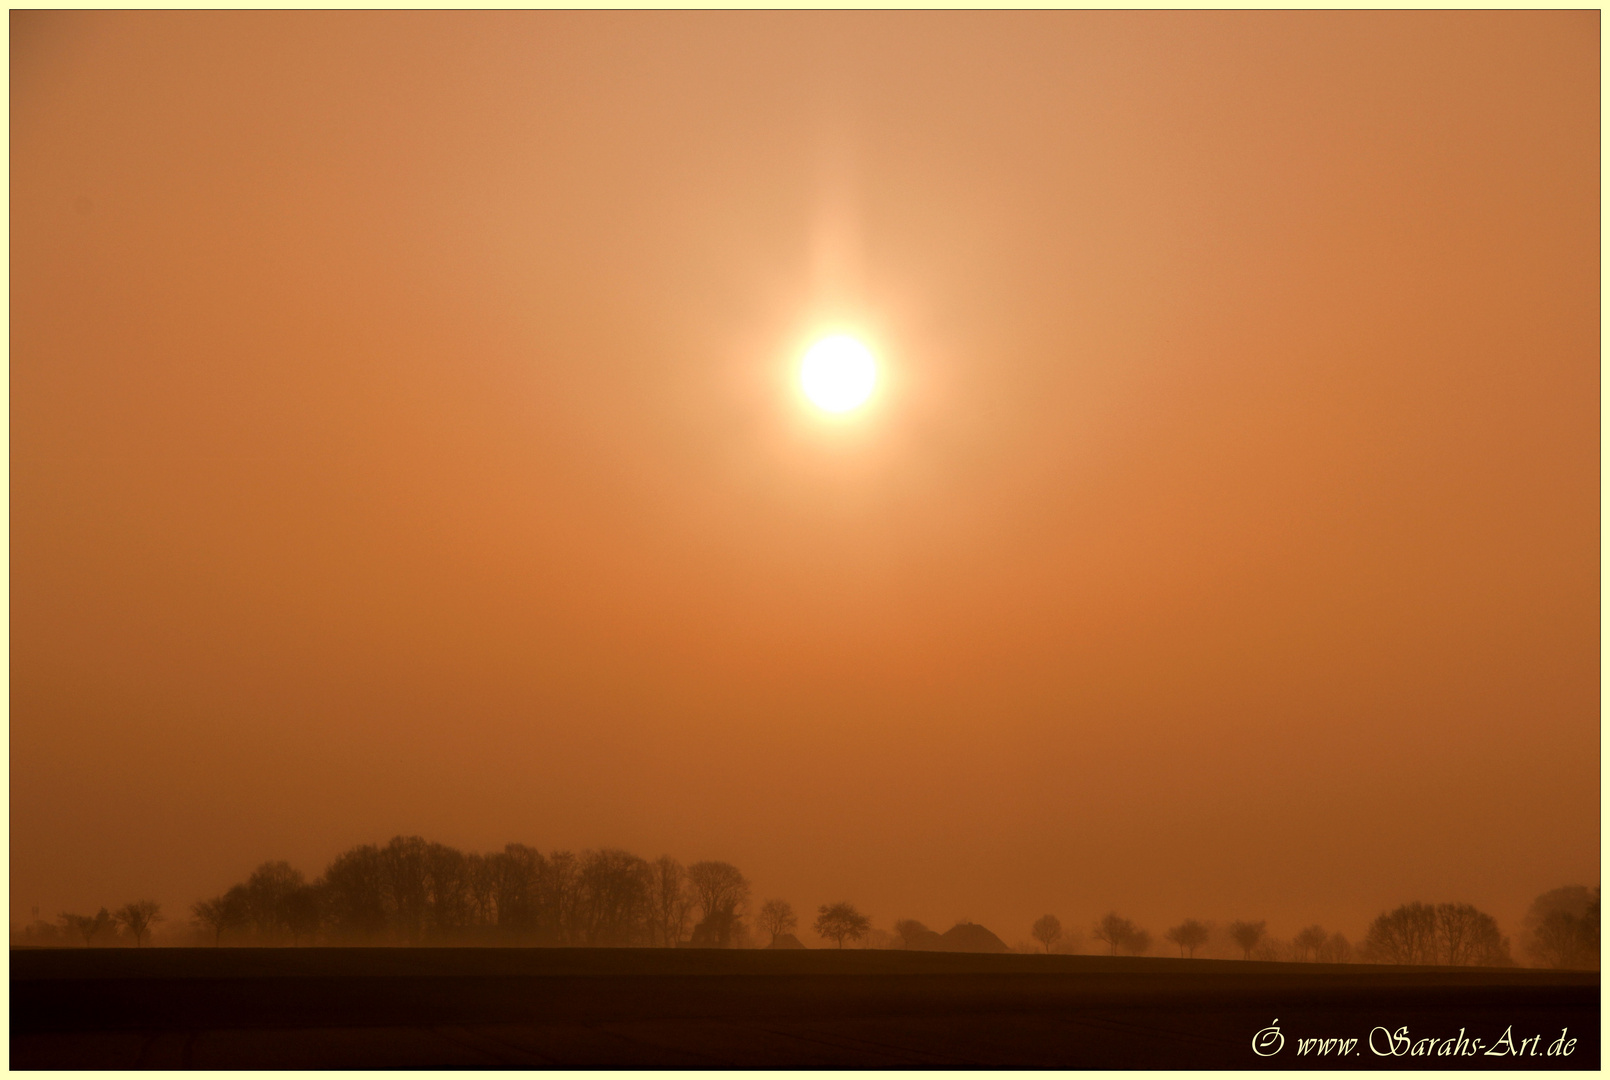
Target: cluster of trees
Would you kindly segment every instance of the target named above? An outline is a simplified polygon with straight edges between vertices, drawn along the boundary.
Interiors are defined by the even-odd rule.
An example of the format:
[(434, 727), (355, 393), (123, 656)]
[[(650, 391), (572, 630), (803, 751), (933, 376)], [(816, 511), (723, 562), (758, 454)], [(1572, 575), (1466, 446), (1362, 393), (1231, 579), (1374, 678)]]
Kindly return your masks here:
[(194, 922), (220, 944), (227, 940), (265, 944), (421, 944), (496, 940), (511, 944), (590, 946), (674, 946), (681, 944), (727, 947), (743, 942), (750, 883), (736, 867), (721, 861), (701, 861), (686, 867), (669, 855), (650, 861), (618, 849), (544, 853), (515, 843), (496, 853), (468, 853), (417, 837), (396, 837), (384, 846), (362, 845), (338, 855), (318, 878), (310, 882), (286, 862), (264, 862), (245, 881), (193, 906)]
[(160, 904), (149, 900), (136, 900), (111, 912), (103, 906), (94, 916), (72, 913), (61, 913), (59, 927), (37, 921), (29, 927), (28, 936), (44, 944), (54, 944), (58, 938), (81, 940), (86, 947), (112, 943), (121, 935), (133, 940), (136, 947), (143, 946), (154, 924), (165, 920)]
[[(1289, 945), (1268, 939), (1266, 921), (1239, 920), (1229, 924), (1225, 931), (1227, 938), (1241, 950), (1244, 959), (1284, 959), (1335, 963), (1346, 962), (1352, 955), (1351, 945), (1341, 933), (1332, 934), (1316, 924), (1300, 931)], [(1094, 925), (1091, 936), (1108, 946), (1109, 954), (1143, 955), (1152, 949), (1153, 939), (1149, 931), (1115, 912), (1109, 912)], [(1207, 923), (1193, 918), (1188, 918), (1163, 933), (1164, 940), (1177, 947), (1180, 957), (1194, 958), (1196, 951), (1208, 943), (1212, 931)], [(1039, 918), (1031, 927), (1031, 937), (1049, 954), (1064, 940), (1063, 926), (1055, 915), (1048, 914)]]
[(1584, 886), (1567, 886), (1543, 894), (1534, 901), (1523, 922), (1526, 953), (1541, 965), (1558, 968), (1596, 968), (1599, 963), (1600, 944), (1599, 935), (1600, 891), (1597, 887), (1590, 891)]
[(1433, 905), (1414, 902), (1380, 914), (1370, 925), (1363, 944), (1363, 954), (1367, 960), (1379, 963), (1418, 965), (1481, 966), (1511, 966), (1509, 940), (1501, 934), (1494, 918), (1466, 903), (1444, 903)]
[(1114, 912), (1109, 912), (1096, 923), (1092, 931), (1092, 936), (1108, 945), (1111, 956), (1122, 950), (1133, 955), (1141, 955), (1149, 951), (1152, 945), (1151, 934), (1128, 919), (1120, 916)]

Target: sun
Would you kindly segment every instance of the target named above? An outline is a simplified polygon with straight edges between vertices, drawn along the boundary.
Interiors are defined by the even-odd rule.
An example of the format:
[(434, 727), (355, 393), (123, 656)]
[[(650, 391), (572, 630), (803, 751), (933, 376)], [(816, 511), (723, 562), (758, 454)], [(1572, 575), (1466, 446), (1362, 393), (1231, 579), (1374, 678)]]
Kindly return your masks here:
[(844, 413), (859, 407), (869, 399), (877, 379), (877, 365), (870, 350), (854, 337), (840, 334), (820, 339), (807, 350), (800, 366), (800, 382), (806, 397), (820, 409), (833, 413)]

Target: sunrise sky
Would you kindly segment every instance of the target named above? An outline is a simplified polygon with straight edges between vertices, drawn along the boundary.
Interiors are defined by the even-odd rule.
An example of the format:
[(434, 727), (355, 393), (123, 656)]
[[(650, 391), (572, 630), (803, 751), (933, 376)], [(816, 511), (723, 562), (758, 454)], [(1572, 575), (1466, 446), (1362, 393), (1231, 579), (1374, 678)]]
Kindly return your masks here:
[[(727, 859), (800, 910), (847, 898), (875, 919), (978, 920), (1012, 943), (1048, 910), (1077, 931), (1113, 907), (1159, 933), (1179, 918), (1266, 918), (1281, 936), (1315, 921), (1355, 937), (1378, 911), (1408, 901), (1466, 900), (1515, 925), (1538, 892), (1599, 879), (1599, 12), (11, 13), (11, 907), (13, 922), (152, 896), (175, 918), (273, 857), (315, 874), (342, 848), (414, 833), (469, 849), (623, 847), (644, 856)], [(826, 333), (854, 334), (879, 364), (867, 404), (833, 416), (811, 407), (797, 381), (804, 349)]]

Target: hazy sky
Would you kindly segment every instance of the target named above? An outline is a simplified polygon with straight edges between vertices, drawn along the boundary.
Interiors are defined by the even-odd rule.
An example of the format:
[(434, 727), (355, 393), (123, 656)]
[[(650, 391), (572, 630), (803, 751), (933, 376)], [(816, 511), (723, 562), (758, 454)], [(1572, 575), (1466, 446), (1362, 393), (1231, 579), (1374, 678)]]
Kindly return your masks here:
[[(1599, 12), (1400, 13), (11, 13), (11, 900), (13, 920), (156, 897), (173, 917), (274, 857), (316, 874), (337, 850), (404, 832), (484, 851), (510, 842), (730, 860), (798, 909), (849, 898), (876, 920), (981, 921), (1012, 942), (1047, 910), (1077, 930), (1113, 907), (1159, 932), (1181, 917), (1266, 917), (1281, 936), (1315, 920), (1355, 936), (1378, 910), (1411, 900), (1468, 900), (1513, 923), (1539, 891), (1599, 878)], [(793, 383), (801, 350), (829, 328), (859, 332), (884, 363), (873, 403), (837, 422), (812, 412)]]

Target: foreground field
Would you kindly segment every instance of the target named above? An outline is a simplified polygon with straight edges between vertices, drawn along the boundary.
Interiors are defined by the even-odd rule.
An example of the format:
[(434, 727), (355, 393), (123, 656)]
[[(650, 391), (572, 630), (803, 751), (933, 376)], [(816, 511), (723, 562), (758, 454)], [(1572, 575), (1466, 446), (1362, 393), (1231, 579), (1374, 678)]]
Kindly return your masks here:
[(12, 1068), (748, 1067), (1200, 1067), (1599, 1068), (1599, 979), (1597, 973), (1270, 964), (1222, 961), (890, 952), (530, 949), (256, 949), (36, 950), (11, 951), (11, 1063)]

